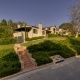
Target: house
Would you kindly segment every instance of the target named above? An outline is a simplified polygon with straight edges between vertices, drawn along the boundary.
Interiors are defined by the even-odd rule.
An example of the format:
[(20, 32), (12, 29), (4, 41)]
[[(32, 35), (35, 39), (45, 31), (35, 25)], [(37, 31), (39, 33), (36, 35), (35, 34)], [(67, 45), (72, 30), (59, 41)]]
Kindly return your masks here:
[(42, 29), (46, 31), (46, 34), (50, 34), (48, 33), (52, 34), (56, 34), (56, 26), (52, 26), (48, 27), (45, 27)]
[[(29, 25), (19, 24), (18, 23), (17, 28), (16, 26), (14, 30), (15, 32), (14, 34), (13, 32), (13, 37), (17, 39), (19, 43), (21, 42), (25, 42), (25, 36), (28, 38), (37, 37), (41, 36), (45, 36), (49, 33), (54, 34), (56, 34), (56, 27), (55, 26), (45, 27), (43, 28), (41, 23), (37, 25), (39, 26), (38, 27)], [(25, 31), (26, 31), (26, 32), (25, 33)]]
[(69, 30), (65, 30), (61, 28), (56, 28), (56, 34), (63, 35), (68, 36), (66, 35), (71, 35), (71, 32)]

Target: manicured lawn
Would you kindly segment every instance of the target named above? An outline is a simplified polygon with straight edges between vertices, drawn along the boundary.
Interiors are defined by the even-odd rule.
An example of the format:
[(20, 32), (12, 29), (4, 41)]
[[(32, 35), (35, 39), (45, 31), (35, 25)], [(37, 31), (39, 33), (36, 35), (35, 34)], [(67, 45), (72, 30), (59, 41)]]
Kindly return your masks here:
[(27, 42), (27, 43), (21, 45), (27, 46), (27, 47), (31, 45), (37, 44), (46, 40), (56, 41), (60, 42), (58, 41), (64, 41), (68, 38), (64, 37), (55, 37), (51, 38), (46, 38), (38, 40), (28, 41)]

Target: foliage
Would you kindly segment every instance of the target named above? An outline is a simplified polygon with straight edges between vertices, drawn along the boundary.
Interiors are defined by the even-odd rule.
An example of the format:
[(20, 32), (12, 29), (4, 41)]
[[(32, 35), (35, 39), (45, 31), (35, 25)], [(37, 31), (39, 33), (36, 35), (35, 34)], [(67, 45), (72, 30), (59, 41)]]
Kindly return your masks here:
[(13, 23), (14, 22), (10, 19), (9, 21), (8, 19), (8, 26), (11, 27), (12, 27)]
[(74, 50), (75, 50), (77, 54), (80, 54), (80, 38), (76, 39), (74, 38), (70, 38), (69, 36), (69, 40), (72, 45), (71, 48), (72, 46)]
[(0, 38), (3, 37), (3, 34), (5, 30), (2, 28), (0, 28)]
[(4, 31), (4, 29), (2, 28), (0, 28), (0, 33), (3, 33)]
[(71, 30), (73, 29), (73, 25), (70, 23), (63, 23), (58, 27), (64, 29), (65, 30), (70, 29), (68, 30), (72, 29)]
[(0, 35), (0, 37), (3, 38), (8, 37), (12, 37), (13, 35), (13, 29), (12, 31), (11, 27), (7, 26), (4, 28), (0, 28), (1, 37)]
[(39, 37), (27, 38), (26, 37), (26, 41), (28, 41), (40, 39), (44, 38), (44, 36), (39, 36)]
[[(52, 59), (51, 61), (50, 56), (52, 56), (58, 54), (65, 58), (66, 58), (70, 57), (75, 56), (74, 50), (73, 52), (68, 46), (55, 42), (49, 41), (51, 40), (47, 40), (38, 44), (32, 45), (28, 47), (30, 53), (32, 53), (33, 58), (35, 58), (38, 66), (39, 65), (45, 64), (50, 62), (52, 62)], [(47, 57), (48, 59), (48, 60), (46, 59)], [(47, 61), (49, 60), (49, 62)]]
[(5, 45), (12, 44), (16, 43), (16, 40), (10, 37), (4, 37), (6, 38), (1, 38), (0, 41), (0, 45)]
[(3, 37), (13, 37), (13, 32), (11, 28), (9, 27), (7, 27), (3, 30), (5, 30), (3, 33)]
[(59, 27), (59, 28), (70, 31), (73, 35), (75, 32), (73, 25), (70, 23), (62, 23)]
[(0, 51), (1, 52), (0, 55), (0, 78), (5, 76), (13, 74), (20, 71), (21, 69), (21, 65), (19, 61), (18, 56), (14, 51), (15, 50), (7, 49), (9, 50), (3, 49), (5, 50)]
[(1, 22), (1, 26), (7, 26), (7, 22), (4, 18)]
[(36, 52), (32, 54), (33, 58), (35, 58), (36, 61), (38, 66), (43, 65), (41, 64), (46, 64), (52, 62), (52, 60), (47, 53), (49, 52), (40, 51), (42, 52)]

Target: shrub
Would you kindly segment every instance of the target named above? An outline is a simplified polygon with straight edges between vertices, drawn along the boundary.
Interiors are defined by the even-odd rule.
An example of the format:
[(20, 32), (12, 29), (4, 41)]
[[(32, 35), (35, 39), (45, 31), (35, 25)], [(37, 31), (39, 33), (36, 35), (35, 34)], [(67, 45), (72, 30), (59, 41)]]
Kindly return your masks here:
[(72, 48), (78, 53), (76, 54), (80, 54), (80, 38), (77, 38), (77, 39), (69, 37), (70, 38), (68, 38), (71, 44), (73, 45), (70, 47), (74, 47)]
[(19, 61), (18, 55), (12, 50), (8, 49), (9, 50), (4, 50), (4, 51), (0, 53), (0, 78), (5, 76), (13, 74), (20, 71), (21, 69), (21, 65)]
[(28, 41), (40, 39), (44, 38), (44, 36), (39, 36), (39, 37), (27, 38), (26, 37), (26, 41)]
[[(47, 40), (38, 44), (32, 45), (28, 47), (29, 50), (32, 54), (32, 56), (35, 60), (36, 58), (37, 65), (40, 65), (45, 64), (51, 62), (52, 62), (50, 58), (50, 56), (52, 56), (58, 54), (65, 58), (69, 58), (70, 57), (75, 56), (75, 52), (73, 51), (67, 46), (60, 43), (55, 43), (51, 41)], [(49, 59), (49, 62), (48, 61)]]
[(16, 43), (16, 40), (10, 37), (6, 38), (1, 38), (0, 41), (0, 45), (3, 45), (12, 44)]
[(39, 51), (48, 51), (57, 50), (61, 50), (60, 44), (54, 43), (48, 40), (47, 40), (42, 43), (37, 44), (29, 46), (28, 48), (31, 53)]
[(52, 61), (52, 59), (48, 57), (45, 57), (41, 56), (37, 58), (36, 61), (38, 66), (45, 64), (53, 62)]
[(76, 46), (74, 47), (73, 45), (73, 47), (76, 51), (79, 56), (80, 54), (80, 46)]
[(20, 63), (16, 61), (17, 62), (7, 61), (9, 62), (5, 61), (1, 63), (0, 64), (0, 77), (2, 77), (13, 74), (20, 71), (21, 70), (20, 66), (21, 64)]
[(9, 51), (9, 54), (2, 57), (2, 60), (7, 61), (18, 61), (19, 60), (18, 55), (15, 55), (15, 52), (13, 52)]
[(52, 59), (49, 57), (48, 52), (42, 52), (44, 51), (35, 53), (32, 54), (33, 58), (35, 58), (36, 61), (38, 66), (52, 62)]
[(4, 28), (0, 28), (0, 33), (3, 33), (5, 31)]

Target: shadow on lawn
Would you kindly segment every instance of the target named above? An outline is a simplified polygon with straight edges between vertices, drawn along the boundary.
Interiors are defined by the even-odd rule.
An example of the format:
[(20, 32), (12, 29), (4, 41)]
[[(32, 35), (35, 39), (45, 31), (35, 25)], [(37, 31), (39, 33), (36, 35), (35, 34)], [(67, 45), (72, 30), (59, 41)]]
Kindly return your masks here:
[(72, 46), (71, 47), (76, 51), (79, 56), (80, 54), (80, 40), (75, 38), (68, 38)]

